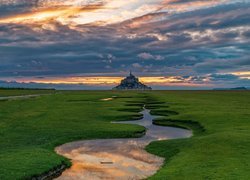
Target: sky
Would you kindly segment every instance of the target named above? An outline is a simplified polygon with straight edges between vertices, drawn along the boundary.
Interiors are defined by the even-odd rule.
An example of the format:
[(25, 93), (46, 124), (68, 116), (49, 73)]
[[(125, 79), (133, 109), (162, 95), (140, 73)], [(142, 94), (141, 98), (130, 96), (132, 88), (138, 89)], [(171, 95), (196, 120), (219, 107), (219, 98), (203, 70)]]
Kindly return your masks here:
[(128, 74), (130, 70), (146, 84), (156, 89), (209, 89), (213, 88), (250, 87), (250, 0), (108, 0), (0, 0), (0, 86), (12, 87), (55, 87), (59, 89), (109, 89), (118, 84), (121, 79)]

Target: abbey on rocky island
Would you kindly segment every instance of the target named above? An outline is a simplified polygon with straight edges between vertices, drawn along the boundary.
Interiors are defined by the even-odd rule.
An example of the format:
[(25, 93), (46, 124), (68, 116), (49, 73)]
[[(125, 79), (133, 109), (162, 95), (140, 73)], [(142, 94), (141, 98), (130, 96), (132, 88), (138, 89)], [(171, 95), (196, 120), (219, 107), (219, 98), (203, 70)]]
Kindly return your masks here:
[(145, 85), (139, 81), (139, 79), (132, 74), (131, 71), (130, 72), (129, 76), (128, 76), (124, 79), (123, 79), (119, 85), (113, 88), (113, 90), (152, 90), (152, 88), (146, 85)]

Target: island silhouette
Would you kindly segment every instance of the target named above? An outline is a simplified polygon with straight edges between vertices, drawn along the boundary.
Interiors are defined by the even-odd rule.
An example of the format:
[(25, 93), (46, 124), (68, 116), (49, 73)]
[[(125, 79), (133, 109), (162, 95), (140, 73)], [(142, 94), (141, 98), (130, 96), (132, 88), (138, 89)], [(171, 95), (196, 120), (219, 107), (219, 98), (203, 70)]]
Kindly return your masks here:
[(122, 80), (121, 81), (119, 85), (113, 88), (113, 90), (152, 90), (152, 88), (140, 82), (138, 78), (132, 74), (131, 70), (128, 76)]

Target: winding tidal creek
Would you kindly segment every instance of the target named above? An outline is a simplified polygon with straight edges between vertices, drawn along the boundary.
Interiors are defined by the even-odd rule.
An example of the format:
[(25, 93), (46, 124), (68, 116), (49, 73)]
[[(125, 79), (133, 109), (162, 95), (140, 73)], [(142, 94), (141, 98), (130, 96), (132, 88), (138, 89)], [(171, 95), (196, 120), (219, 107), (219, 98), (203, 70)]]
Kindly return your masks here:
[(144, 148), (152, 141), (172, 139), (183, 138), (187, 138), (192, 136), (192, 131), (180, 128), (161, 126), (153, 125), (152, 120), (158, 117), (150, 114), (150, 110), (145, 109), (140, 113), (143, 114), (143, 118), (139, 120), (117, 122), (115, 123), (131, 124), (135, 124), (143, 126), (147, 129), (146, 134), (140, 138), (116, 139), (85, 140), (68, 143), (60, 146), (55, 149), (57, 153), (72, 160), (72, 166), (68, 169), (64, 171), (58, 180), (97, 180), (101, 179), (118, 180), (144, 179), (156, 173), (164, 163), (164, 158), (153, 155), (145, 151)]

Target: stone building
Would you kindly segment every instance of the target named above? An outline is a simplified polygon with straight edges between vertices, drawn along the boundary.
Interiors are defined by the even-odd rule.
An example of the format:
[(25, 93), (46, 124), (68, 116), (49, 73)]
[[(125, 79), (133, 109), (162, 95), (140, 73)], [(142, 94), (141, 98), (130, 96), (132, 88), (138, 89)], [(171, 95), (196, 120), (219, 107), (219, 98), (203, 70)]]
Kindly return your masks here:
[(132, 74), (131, 71), (130, 72), (129, 76), (128, 76), (124, 79), (123, 79), (119, 85), (113, 88), (113, 90), (152, 90), (152, 88), (145, 85), (139, 81), (139, 79)]

